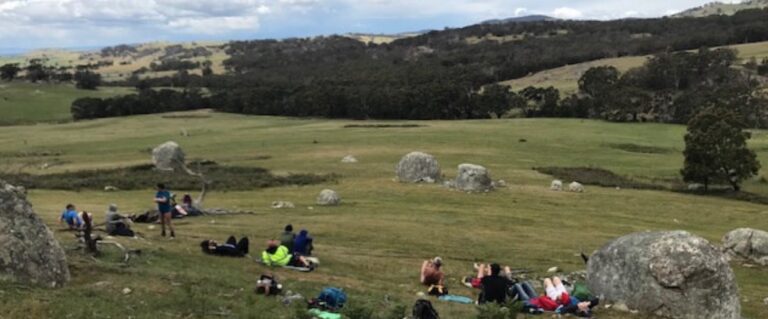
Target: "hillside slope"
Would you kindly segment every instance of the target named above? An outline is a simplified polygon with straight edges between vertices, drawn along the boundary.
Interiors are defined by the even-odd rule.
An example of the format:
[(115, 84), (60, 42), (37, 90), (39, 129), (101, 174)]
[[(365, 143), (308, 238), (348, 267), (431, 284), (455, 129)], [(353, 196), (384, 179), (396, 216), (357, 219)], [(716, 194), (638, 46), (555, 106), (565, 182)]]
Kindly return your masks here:
[[(535, 73), (523, 78), (504, 81), (501, 84), (510, 86), (512, 90), (518, 91), (529, 86), (542, 87), (547, 87), (551, 86), (556, 88), (560, 91), (562, 95), (574, 93), (578, 90), (578, 81), (581, 77), (589, 68), (601, 66), (611, 66), (616, 67), (619, 71), (624, 72), (632, 68), (641, 66), (646, 60), (648, 56), (631, 56), (627, 57), (603, 59), (556, 68)], [(738, 50), (739, 57), (743, 62), (754, 56), (758, 61), (768, 57), (768, 42), (755, 43), (730, 46), (729, 47)]]
[(672, 17), (703, 17), (713, 15), (732, 15), (739, 11), (749, 9), (759, 9), (768, 7), (768, 0), (750, 0), (739, 3), (732, 3), (712, 2), (699, 7), (692, 8), (673, 15)]

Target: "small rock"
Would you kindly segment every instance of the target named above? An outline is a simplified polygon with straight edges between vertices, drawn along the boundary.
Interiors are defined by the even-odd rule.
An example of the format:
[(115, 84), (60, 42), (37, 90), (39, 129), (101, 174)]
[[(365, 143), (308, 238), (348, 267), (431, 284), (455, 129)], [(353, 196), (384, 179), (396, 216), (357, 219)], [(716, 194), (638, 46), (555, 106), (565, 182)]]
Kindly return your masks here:
[(507, 182), (505, 180), (501, 179), (496, 182), (496, 186), (501, 188), (506, 187), (507, 187)]
[(114, 192), (120, 190), (117, 187), (109, 185), (108, 185), (104, 187), (104, 191), (107, 192)]
[(342, 158), (341, 162), (344, 163), (358, 163), (358, 161), (355, 157), (351, 155), (348, 155), (343, 158)]
[(215, 224), (216, 222), (216, 220), (210, 220), (211, 225), (212, 224)]
[(133, 291), (129, 288), (127, 287), (123, 289), (122, 292), (125, 295), (131, 294), (132, 292)]
[(615, 303), (612, 308), (618, 311), (623, 312), (630, 312), (630, 310), (626, 304), (622, 303)]
[(767, 297), (763, 299), (763, 303), (766, 305), (768, 305), (768, 297)]
[(307, 209), (310, 210), (314, 210), (314, 207), (312, 206), (308, 206)]
[(286, 201), (275, 201), (273, 202), (272, 203), (272, 208), (275, 209), (280, 209), (295, 208), (295, 206), (292, 202)]
[(153, 230), (157, 227), (154, 225), (149, 225), (147, 228), (150, 230)]
[(552, 267), (547, 270), (548, 273), (556, 273), (560, 271), (559, 267), (555, 267), (557, 266), (553, 267)]
[(317, 204), (323, 206), (335, 206), (341, 204), (341, 198), (337, 192), (329, 189), (325, 189), (317, 196), (316, 201)]

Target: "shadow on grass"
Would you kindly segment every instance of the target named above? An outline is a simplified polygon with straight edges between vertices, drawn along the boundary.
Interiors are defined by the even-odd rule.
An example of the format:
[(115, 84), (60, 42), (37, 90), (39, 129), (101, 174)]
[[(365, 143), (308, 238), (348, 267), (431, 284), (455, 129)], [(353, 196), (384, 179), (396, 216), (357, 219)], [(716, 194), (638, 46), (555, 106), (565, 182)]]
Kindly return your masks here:
[[(14, 185), (20, 185), (30, 189), (77, 190), (104, 190), (105, 186), (112, 186), (122, 190), (135, 190), (151, 188), (158, 183), (165, 183), (174, 190), (200, 190), (200, 178), (182, 173), (163, 172), (155, 170), (151, 164), (123, 168), (70, 172), (41, 175), (37, 175), (22, 173), (6, 173), (0, 174), (0, 178)], [(255, 167), (239, 167), (218, 165), (214, 162), (206, 162), (200, 165), (193, 164), (191, 167), (202, 172), (211, 183), (210, 189), (229, 191), (251, 190), (270, 187), (298, 185), (309, 185), (337, 181), (338, 175), (333, 174), (302, 174), (274, 175), (267, 169)]]

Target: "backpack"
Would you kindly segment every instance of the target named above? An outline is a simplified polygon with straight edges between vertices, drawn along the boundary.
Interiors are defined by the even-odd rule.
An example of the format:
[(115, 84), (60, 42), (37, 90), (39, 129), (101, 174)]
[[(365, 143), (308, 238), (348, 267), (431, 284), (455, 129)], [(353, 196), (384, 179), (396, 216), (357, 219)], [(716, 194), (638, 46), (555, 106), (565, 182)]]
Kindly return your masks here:
[(322, 290), (317, 299), (321, 303), (323, 303), (325, 308), (332, 309), (339, 309), (343, 307), (347, 300), (347, 295), (341, 289), (333, 287), (327, 287)]
[(423, 299), (419, 299), (421, 300), (417, 300), (413, 308), (412, 315), (414, 319), (439, 319), (439, 315), (432, 305), (430, 301)]
[(585, 283), (578, 282), (573, 285), (573, 291), (572, 289), (571, 295), (577, 298), (578, 300), (583, 301), (589, 301), (591, 298), (591, 293)]

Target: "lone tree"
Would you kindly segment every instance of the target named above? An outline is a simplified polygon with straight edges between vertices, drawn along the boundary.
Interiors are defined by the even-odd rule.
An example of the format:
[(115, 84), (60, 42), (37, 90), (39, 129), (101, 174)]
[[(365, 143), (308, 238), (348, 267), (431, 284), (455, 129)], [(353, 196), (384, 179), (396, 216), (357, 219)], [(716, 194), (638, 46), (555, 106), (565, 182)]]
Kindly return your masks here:
[(711, 107), (702, 111), (689, 122), (685, 139), (686, 146), (684, 152), (685, 159), (684, 167), (681, 171), (684, 181), (703, 184), (706, 191), (712, 183), (729, 183), (735, 191), (739, 191), (741, 182), (755, 175), (761, 167), (754, 152), (747, 148), (747, 140), (751, 138), (751, 133), (744, 131), (745, 125), (736, 113), (722, 107)]
[(96, 90), (101, 84), (101, 75), (90, 71), (77, 71), (74, 76), (74, 80), (76, 81), (76, 86), (78, 89), (91, 90)]

